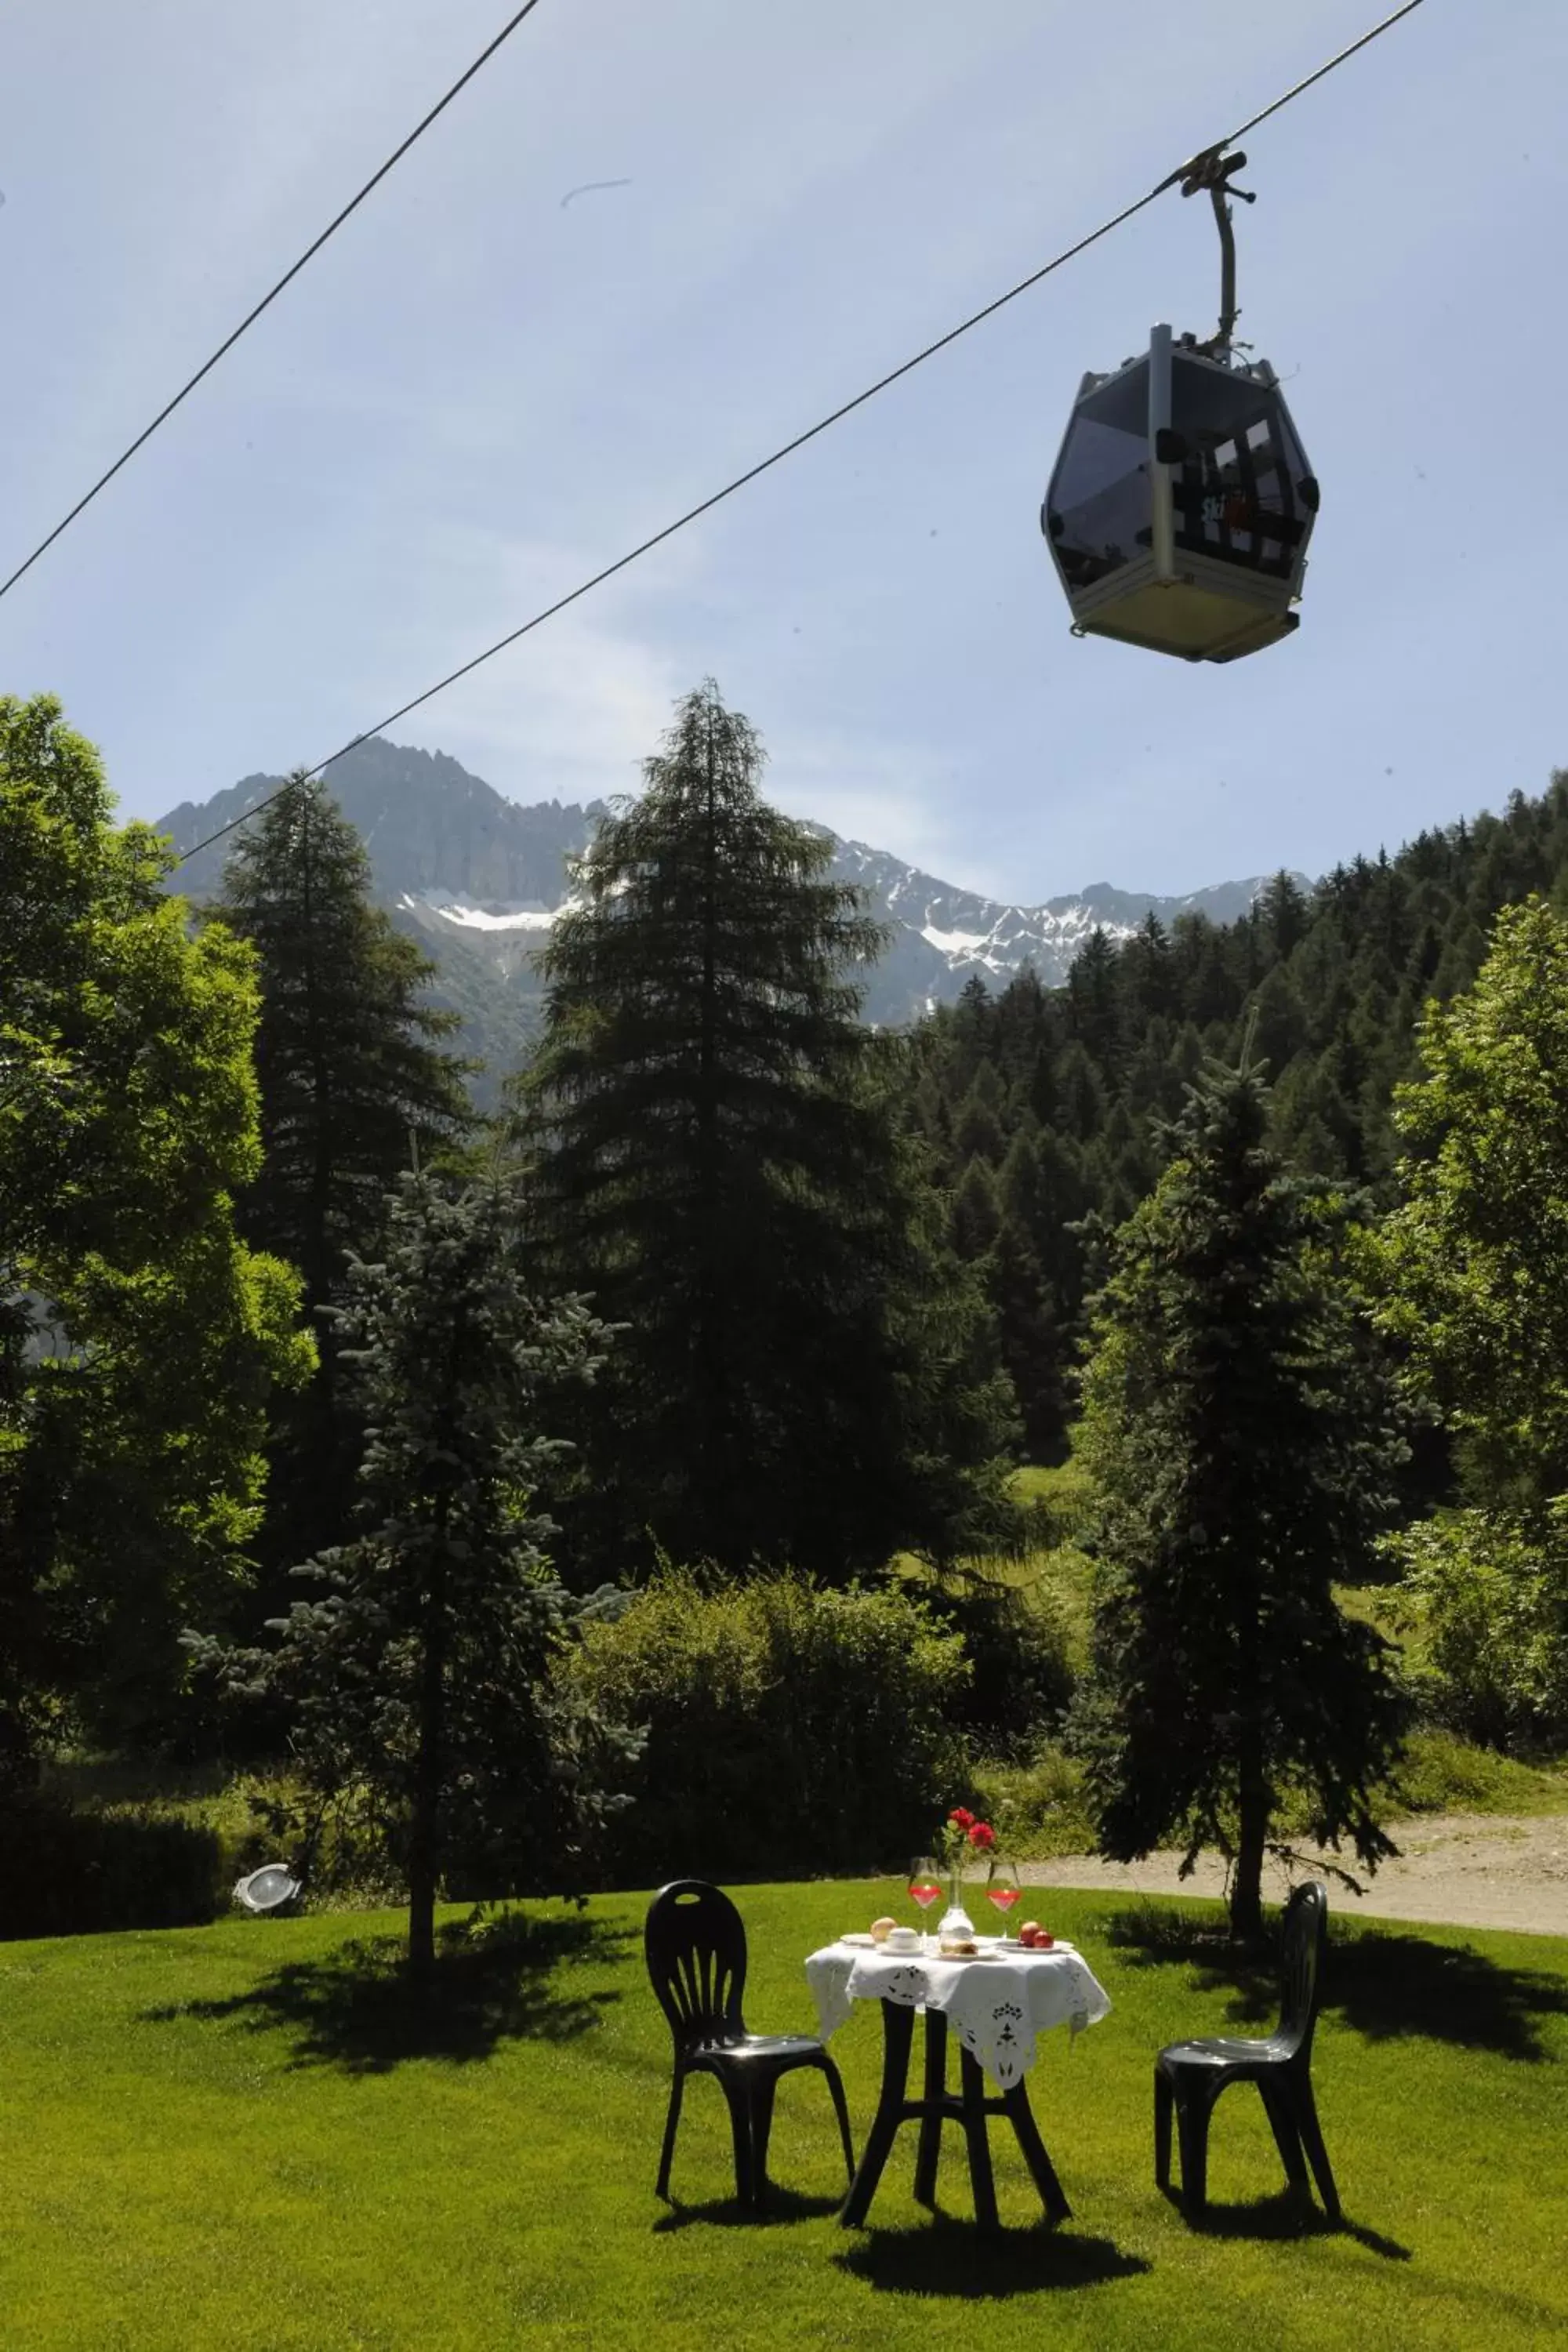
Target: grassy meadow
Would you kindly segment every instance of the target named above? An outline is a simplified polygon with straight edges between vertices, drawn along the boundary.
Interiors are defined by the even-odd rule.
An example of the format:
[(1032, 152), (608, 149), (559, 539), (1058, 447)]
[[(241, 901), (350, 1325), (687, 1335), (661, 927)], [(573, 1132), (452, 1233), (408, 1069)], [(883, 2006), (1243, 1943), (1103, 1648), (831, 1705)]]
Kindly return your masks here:
[[(1568, 1947), (1549, 1937), (1337, 1926), (1315, 2074), (1350, 2227), (1335, 2233), (1289, 2204), (1257, 2099), (1236, 2089), (1219, 2105), (1212, 2149), (1213, 2227), (1194, 2234), (1151, 2182), (1150, 2065), (1161, 2042), (1269, 2017), (1273, 1987), (1225, 1949), (1216, 1906), (1052, 1894), (1049, 1919), (1084, 1948), (1116, 2005), (1078, 2044), (1045, 2036), (1030, 2091), (1076, 2215), (1058, 2234), (1041, 2230), (1016, 2151), (994, 2132), (1004, 2242), (974, 2237), (961, 2154), (947, 2148), (934, 2221), (911, 2202), (912, 2134), (902, 2135), (865, 2232), (845, 2233), (835, 2217), (842, 2185), (827, 2097), (809, 2074), (784, 2084), (774, 2137), (775, 2212), (756, 2224), (731, 2205), (727, 2126), (714, 2085), (689, 2088), (668, 2210), (652, 2193), (668, 2072), (668, 2036), (642, 1973), (639, 1895), (512, 1916), (449, 1953), (439, 1998), (422, 2011), (394, 1969), (395, 1915), (329, 1916), (0, 1946), (0, 2163), (7, 2187), (0, 2268), (6, 2352), (156, 2352), (185, 2347), (381, 2352), (489, 2347), (855, 2346), (900, 2339), (937, 2352), (989, 2341), (1167, 2347), (1537, 2347), (1567, 2331)], [(900, 1898), (890, 1885), (862, 1882), (739, 1889), (752, 1939), (751, 2021), (778, 2031), (814, 2022), (800, 1961), (813, 1946)], [(879, 2076), (879, 2019), (864, 2010), (835, 2039), (859, 2139)]]

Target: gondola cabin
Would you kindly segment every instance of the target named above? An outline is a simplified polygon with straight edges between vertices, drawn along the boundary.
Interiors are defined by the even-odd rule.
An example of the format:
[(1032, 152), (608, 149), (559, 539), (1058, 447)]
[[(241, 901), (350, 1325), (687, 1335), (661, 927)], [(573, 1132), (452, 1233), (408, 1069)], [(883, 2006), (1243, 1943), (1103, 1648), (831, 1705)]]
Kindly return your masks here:
[(1169, 326), (1157, 326), (1147, 353), (1111, 373), (1084, 377), (1040, 518), (1073, 614), (1074, 633), (1101, 635), (1191, 660), (1230, 661), (1292, 633), (1319, 493), (1272, 368), (1215, 356), (1189, 335), (1173, 341)]

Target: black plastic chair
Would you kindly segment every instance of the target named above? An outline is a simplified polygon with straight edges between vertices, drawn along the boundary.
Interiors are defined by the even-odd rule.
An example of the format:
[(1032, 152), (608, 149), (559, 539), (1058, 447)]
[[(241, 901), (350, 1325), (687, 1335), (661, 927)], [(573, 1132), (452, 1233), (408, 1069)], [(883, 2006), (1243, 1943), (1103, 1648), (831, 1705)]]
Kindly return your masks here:
[(731, 2120), (737, 2197), (760, 2209), (765, 2199), (767, 2157), (776, 2085), (782, 2075), (803, 2066), (816, 2067), (826, 2074), (839, 2123), (847, 2175), (854, 2179), (854, 2154), (845, 2094), (837, 2068), (818, 2038), (805, 2035), (763, 2035), (748, 2033), (742, 2011), (748, 1958), (745, 1928), (736, 1906), (721, 1890), (704, 1881), (684, 1878), (662, 1887), (648, 1908), (645, 1927), (645, 1954), (654, 1989), (674, 2038), (674, 2074), (656, 2193), (666, 2199), (685, 2082), (691, 2073), (712, 2074), (724, 2092)]
[(1190, 2221), (1200, 2219), (1205, 2208), (1208, 2131), (1213, 2110), (1221, 2093), (1233, 2082), (1256, 2083), (1292, 2189), (1309, 2191), (1307, 2158), (1329, 2217), (1340, 2220), (1340, 2200), (1318, 2119), (1310, 2076), (1311, 2052), (1327, 1948), (1328, 1895), (1325, 1883), (1312, 1880), (1293, 1890), (1284, 1916), (1282, 2005), (1279, 2025), (1267, 2039), (1217, 2037), (1169, 2045), (1155, 2061), (1155, 2179), (1161, 2189), (1169, 2187), (1173, 2108), (1179, 2132), (1183, 2209)]

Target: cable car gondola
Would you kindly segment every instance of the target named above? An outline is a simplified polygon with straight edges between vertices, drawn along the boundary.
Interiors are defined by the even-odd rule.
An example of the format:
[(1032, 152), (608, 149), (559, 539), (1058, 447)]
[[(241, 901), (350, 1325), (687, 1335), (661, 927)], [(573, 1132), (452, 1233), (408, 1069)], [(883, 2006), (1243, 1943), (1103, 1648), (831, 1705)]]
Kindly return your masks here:
[(1235, 254), (1227, 196), (1252, 198), (1228, 182), (1247, 158), (1212, 151), (1185, 168), (1182, 193), (1210, 192), (1223, 245), (1220, 332), (1207, 343), (1154, 326), (1148, 351), (1109, 373), (1084, 375), (1041, 513), (1041, 522), (1072, 610), (1074, 633), (1100, 635), (1192, 660), (1229, 661), (1294, 632), (1306, 552), (1320, 495), (1274, 372), (1266, 361), (1242, 362), (1234, 354)]

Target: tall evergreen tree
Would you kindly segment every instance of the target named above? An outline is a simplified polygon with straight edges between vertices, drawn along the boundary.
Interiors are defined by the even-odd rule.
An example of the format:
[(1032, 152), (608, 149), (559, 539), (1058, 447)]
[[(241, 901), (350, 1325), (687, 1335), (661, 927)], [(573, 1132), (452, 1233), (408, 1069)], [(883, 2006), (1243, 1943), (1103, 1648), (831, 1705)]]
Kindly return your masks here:
[(1127, 1861), (1173, 1839), (1222, 1849), (1232, 1858), (1231, 1919), (1238, 1937), (1260, 1931), (1261, 1869), (1275, 1815), (1289, 1788), (1301, 1794), (1317, 1840), (1350, 1843), (1369, 1867), (1391, 1851), (1370, 1791), (1397, 1753), (1405, 1711), (1381, 1636), (1339, 1610), (1332, 1585), (1365, 1570), (1404, 1452), (1391, 1379), (1379, 1367), (1337, 1255), (1344, 1204), (1283, 1175), (1267, 1147), (1268, 1094), (1257, 1069), (1211, 1070), (1194, 1089), (1173, 1138), (1176, 1157), (1114, 1243), (1085, 1382), (1085, 1454), (1101, 1496), (1100, 1561), (1089, 1735), (1102, 1853)]
[(383, 1228), (387, 1195), (415, 1150), (426, 1159), (462, 1138), (473, 1125), (460, 1063), (438, 1046), (457, 1021), (422, 1001), (434, 965), (371, 901), (369, 863), (363, 844), (321, 782), (299, 773), (242, 834), (226, 871), (220, 910), (227, 926), (251, 942), (258, 961), (263, 1002), (255, 1050), (264, 1152), (258, 1180), (241, 1197), (238, 1213), (247, 1236), (299, 1268), (306, 1308), (319, 1333), (320, 1367), (310, 1390), (294, 1404), (277, 1432), (268, 1552), (284, 1568), (340, 1534), (349, 1502), (359, 1434), (343, 1409), (334, 1327), (324, 1310), (342, 1299), (349, 1253), (373, 1254)]
[(442, 1885), (459, 1880), (482, 1894), (577, 1891), (605, 1800), (605, 1766), (628, 1760), (637, 1743), (547, 1688), (552, 1658), (582, 1609), (549, 1574), (543, 1546), (553, 1529), (538, 1507), (557, 1469), (562, 1442), (539, 1431), (540, 1394), (552, 1382), (591, 1375), (602, 1333), (577, 1299), (541, 1304), (521, 1254), (517, 1207), (499, 1184), (465, 1190), (424, 1172), (403, 1177), (378, 1263), (350, 1259), (346, 1305), (335, 1311), (367, 1433), (353, 1539), (295, 1572), (324, 1588), (321, 1598), (295, 1601), (272, 1648), (227, 1651), (193, 1638), (192, 1650), (247, 1694), (268, 1693), (286, 1707), (295, 1769), (316, 1804), (353, 1786), (370, 1795), (386, 1851), (409, 1886), (409, 1959), (418, 1972), (434, 1966), (436, 1901)]
[(946, 1253), (914, 1145), (895, 1118), (886, 1078), (890, 1053), (857, 1020), (860, 993), (851, 976), (883, 943), (853, 889), (828, 878), (828, 840), (768, 808), (757, 790), (763, 753), (753, 730), (709, 684), (683, 699), (662, 751), (647, 763), (647, 792), (605, 821), (577, 872), (581, 905), (557, 921), (545, 956), (546, 1029), (520, 1093), (521, 1127), (552, 1276), (624, 1329), (584, 1428), (585, 1477), (577, 1522), (583, 1541), (646, 1556), (650, 1538), (677, 1556), (729, 1566), (784, 1559), (835, 1576), (882, 1562), (900, 1544), (947, 1546), (995, 1492), (1009, 1403), (977, 1285)]

